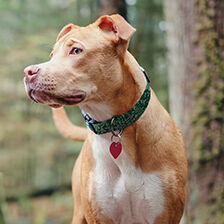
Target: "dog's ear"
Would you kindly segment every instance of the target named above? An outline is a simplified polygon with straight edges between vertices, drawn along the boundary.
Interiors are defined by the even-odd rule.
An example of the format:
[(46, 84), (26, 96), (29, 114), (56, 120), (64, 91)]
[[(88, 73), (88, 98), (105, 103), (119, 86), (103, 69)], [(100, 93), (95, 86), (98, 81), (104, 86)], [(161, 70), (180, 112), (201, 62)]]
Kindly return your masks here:
[(62, 38), (62, 37), (73, 29), (76, 29), (80, 27), (78, 26), (73, 24), (69, 24), (65, 26), (64, 26), (58, 35), (56, 41), (57, 41)]
[(115, 14), (110, 16), (112, 19), (114, 23), (115, 27), (117, 27), (118, 31), (118, 35), (122, 40), (129, 41), (133, 34), (135, 33), (136, 29), (129, 24), (123, 17), (118, 14)]
[(109, 16), (107, 15), (100, 17), (97, 21), (98, 26), (102, 31), (107, 33), (109, 34), (113, 34), (113, 37), (115, 37), (115, 41), (125, 44), (128, 46), (129, 40), (136, 30), (136, 29), (131, 26), (123, 17), (118, 14), (116, 14)]

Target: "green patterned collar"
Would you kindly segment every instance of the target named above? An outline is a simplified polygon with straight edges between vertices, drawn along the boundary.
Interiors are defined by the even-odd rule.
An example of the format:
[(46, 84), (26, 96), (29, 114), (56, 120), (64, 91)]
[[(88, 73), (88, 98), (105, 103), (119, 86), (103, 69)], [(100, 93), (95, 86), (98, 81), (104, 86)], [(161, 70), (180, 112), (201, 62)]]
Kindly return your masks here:
[(141, 67), (141, 69), (145, 76), (147, 81), (147, 84), (145, 89), (142, 95), (139, 100), (134, 107), (124, 114), (115, 116), (110, 119), (103, 121), (96, 121), (83, 111), (82, 110), (82, 114), (84, 118), (86, 123), (90, 130), (99, 135), (111, 132), (114, 134), (114, 131), (120, 131), (120, 135), (124, 128), (125, 128), (129, 126), (139, 119), (142, 114), (143, 114), (147, 107), (151, 96), (151, 91), (149, 85), (150, 81), (147, 74), (145, 70)]

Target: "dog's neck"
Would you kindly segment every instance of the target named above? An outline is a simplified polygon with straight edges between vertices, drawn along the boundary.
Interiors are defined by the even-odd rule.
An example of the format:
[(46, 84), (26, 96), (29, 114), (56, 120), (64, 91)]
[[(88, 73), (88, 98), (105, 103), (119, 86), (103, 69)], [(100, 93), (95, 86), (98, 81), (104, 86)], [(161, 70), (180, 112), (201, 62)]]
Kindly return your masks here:
[(145, 78), (139, 66), (133, 56), (128, 52), (125, 55), (123, 62), (121, 62), (121, 68), (119, 71), (121, 74), (122, 79), (123, 77), (123, 82), (121, 87), (116, 95), (116, 97), (112, 97), (112, 99), (108, 101), (107, 99), (102, 99), (101, 103), (93, 103), (89, 102), (86, 104), (80, 106), (81, 110), (85, 111), (87, 113), (96, 120), (101, 121), (109, 119), (114, 116), (123, 114), (130, 110), (136, 103), (139, 99), (145, 88), (146, 82)]

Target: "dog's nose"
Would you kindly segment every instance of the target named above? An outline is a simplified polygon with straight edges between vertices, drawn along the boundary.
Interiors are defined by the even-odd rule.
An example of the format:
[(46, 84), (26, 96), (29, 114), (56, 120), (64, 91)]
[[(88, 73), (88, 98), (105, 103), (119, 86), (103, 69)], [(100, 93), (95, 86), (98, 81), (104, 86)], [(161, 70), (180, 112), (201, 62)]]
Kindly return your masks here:
[(24, 76), (32, 76), (38, 74), (38, 73), (40, 70), (40, 68), (36, 65), (32, 65), (27, 67), (24, 69)]

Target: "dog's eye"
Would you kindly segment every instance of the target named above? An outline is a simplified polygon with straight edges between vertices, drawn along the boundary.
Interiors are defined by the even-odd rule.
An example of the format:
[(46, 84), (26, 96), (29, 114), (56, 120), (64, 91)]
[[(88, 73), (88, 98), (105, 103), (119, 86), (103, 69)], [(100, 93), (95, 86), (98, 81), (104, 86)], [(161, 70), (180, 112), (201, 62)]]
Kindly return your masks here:
[(72, 49), (69, 54), (77, 55), (78, 54), (82, 52), (83, 50), (80, 48), (78, 48), (76, 47)]

